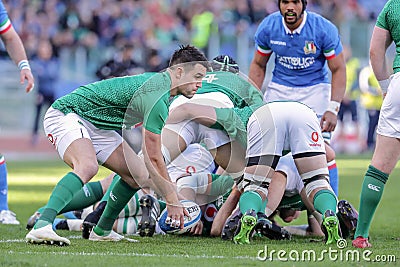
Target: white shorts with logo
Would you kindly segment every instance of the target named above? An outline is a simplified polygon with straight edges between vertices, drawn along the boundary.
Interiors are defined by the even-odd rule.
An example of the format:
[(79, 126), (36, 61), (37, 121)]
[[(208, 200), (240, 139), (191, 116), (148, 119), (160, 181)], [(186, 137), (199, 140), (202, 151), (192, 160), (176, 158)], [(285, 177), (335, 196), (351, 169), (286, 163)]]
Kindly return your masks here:
[(74, 113), (64, 114), (58, 110), (50, 107), (45, 115), (44, 122), (44, 131), (50, 142), (54, 145), (60, 156), (63, 160), (65, 151), (73, 141), (82, 138), (86, 138), (91, 140), (93, 144), (99, 164), (103, 164), (117, 147), (122, 143), (122, 138), (116, 131), (99, 129), (91, 123)]
[[(170, 130), (180, 135), (185, 141), (187, 145), (194, 143), (198, 143), (202, 142), (206, 145), (207, 149), (214, 149), (219, 147), (230, 142), (231, 141), (227, 134), (223, 130), (213, 129), (200, 124), (193, 121), (186, 120), (176, 124), (166, 124), (165, 128)], [(193, 98), (189, 99), (184, 96), (180, 96), (171, 103), (170, 110), (179, 107), (179, 105), (186, 103), (192, 103), (205, 105), (219, 108), (224, 107), (231, 108), (234, 106), (232, 102), (227, 95), (219, 92), (212, 92), (210, 93), (194, 94)]]
[(199, 144), (190, 144), (185, 151), (181, 154), (167, 166), (167, 168), (171, 181), (175, 183), (178, 178), (185, 174), (194, 173), (212, 173), (216, 167), (214, 161), (213, 157), (209, 151)]
[(318, 119), (314, 112), (306, 106), (297, 102), (273, 102), (265, 105), (256, 110), (249, 119), (247, 127), (248, 140), (246, 158), (268, 155), (275, 155), (282, 156), (282, 151), (291, 151), (293, 155), (308, 152), (325, 152), (324, 142), (321, 131)]
[(388, 89), (387, 94), (382, 104), (379, 120), (377, 128), (377, 133), (383, 136), (391, 137), (396, 138), (400, 138), (400, 96), (399, 92), (400, 86), (400, 71), (393, 76)]

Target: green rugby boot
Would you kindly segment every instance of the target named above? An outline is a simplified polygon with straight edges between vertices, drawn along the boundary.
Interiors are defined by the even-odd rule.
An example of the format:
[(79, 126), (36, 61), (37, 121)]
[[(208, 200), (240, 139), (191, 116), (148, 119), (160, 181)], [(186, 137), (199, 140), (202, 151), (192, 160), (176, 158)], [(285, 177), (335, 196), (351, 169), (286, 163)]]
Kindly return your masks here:
[(235, 235), (233, 239), (234, 243), (239, 244), (249, 244), (250, 242), (250, 238), (254, 228), (257, 223), (257, 217), (256, 212), (252, 209), (250, 209), (244, 214), (240, 220), (240, 221), (237, 234)]
[(327, 210), (324, 215), (323, 223), (322, 223), (325, 228), (326, 244), (336, 244), (336, 243), (341, 237), (339, 231), (339, 221), (335, 213), (331, 210)]

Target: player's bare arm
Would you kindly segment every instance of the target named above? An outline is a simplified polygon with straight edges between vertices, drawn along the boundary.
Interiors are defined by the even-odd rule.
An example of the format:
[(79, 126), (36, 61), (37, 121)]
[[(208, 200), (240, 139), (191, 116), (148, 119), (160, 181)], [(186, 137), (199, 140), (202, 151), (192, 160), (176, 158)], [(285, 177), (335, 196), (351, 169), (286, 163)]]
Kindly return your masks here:
[(251, 63), (249, 69), (249, 80), (253, 82), (252, 83), (256, 85), (256, 86), (260, 91), (262, 88), (263, 82), (265, 78), (266, 70), (266, 66), (269, 60), (270, 56), (271, 55), (262, 55), (257, 51), (255, 51), (252, 62)]
[(22, 62), (26, 62), (26, 67), (17, 66), (21, 68), (20, 75), (20, 84), (24, 84), (25, 80), (27, 81), (26, 90), (27, 93), (33, 89), (34, 85), (34, 78), (32, 74), (28, 63), (27, 58), (23, 44), (20, 38), (15, 30), (12, 25), (8, 31), (1, 35), (2, 40), (4, 43), (7, 51), (9, 55), (14, 62), (14, 63), (18, 65)]
[(172, 110), (167, 120), (167, 123), (178, 123), (185, 120), (195, 120), (196, 122), (209, 127), (215, 124), (217, 119), (217, 114), (216, 116), (215, 108), (211, 106), (200, 105), (200, 104), (187, 103), (179, 106), (179, 108)]
[(321, 120), (322, 131), (329, 132), (333, 132), (337, 124), (337, 113), (339, 109), (340, 104), (344, 96), (346, 87), (346, 67), (344, 57), (342, 52), (339, 55), (329, 60), (328, 61), (328, 66), (332, 73), (331, 92), (331, 104), (337, 103), (337, 107), (332, 107), (333, 110), (325, 112)]
[(180, 228), (183, 228), (184, 222), (184, 210), (178, 199), (176, 185), (172, 183), (169, 177), (164, 161), (161, 151), (161, 135), (153, 133), (145, 129), (144, 132), (144, 140), (142, 149), (144, 154), (144, 160), (150, 176), (154, 183), (157, 188), (156, 189), (164, 196), (167, 203), (168, 216), (174, 221), (179, 221)]
[(371, 40), (370, 45), (370, 61), (375, 75), (378, 81), (382, 81), (383, 80), (388, 79), (392, 72), (387, 62), (385, 55), (387, 49), (393, 41), (389, 31), (375, 26), (373, 31)]

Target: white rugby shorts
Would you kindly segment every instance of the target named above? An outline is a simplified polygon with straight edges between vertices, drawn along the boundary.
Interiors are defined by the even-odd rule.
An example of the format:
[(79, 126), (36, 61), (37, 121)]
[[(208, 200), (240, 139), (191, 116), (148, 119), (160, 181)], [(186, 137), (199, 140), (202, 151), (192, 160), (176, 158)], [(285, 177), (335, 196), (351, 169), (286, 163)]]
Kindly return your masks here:
[(325, 148), (319, 123), (316, 115), (309, 107), (297, 102), (273, 102), (265, 105), (256, 110), (249, 119), (247, 127), (248, 142), (246, 156), (248, 158), (267, 155), (275, 155), (282, 156), (282, 151), (291, 151), (293, 155), (308, 152), (325, 152)]
[(324, 114), (328, 107), (330, 101), (331, 95), (331, 85), (326, 83), (322, 83), (311, 86), (305, 87), (289, 87), (285, 86), (272, 82), (270, 82), (264, 94), (264, 99), (266, 102), (281, 101), (296, 101), (304, 104), (311, 108), (320, 118)]
[(86, 138), (91, 140), (93, 144), (99, 164), (103, 164), (117, 147), (121, 144), (123, 139), (116, 131), (99, 129), (91, 123), (74, 113), (64, 114), (60, 111), (50, 107), (45, 115), (44, 122), (44, 131), (50, 142), (54, 145), (60, 156), (63, 160), (65, 151), (73, 141), (82, 138)]
[(191, 173), (212, 173), (216, 167), (214, 161), (213, 157), (209, 151), (199, 144), (190, 144), (185, 151), (181, 154), (167, 166), (167, 168), (171, 181), (175, 183), (177, 179), (183, 175)]
[(388, 89), (387, 94), (382, 104), (379, 120), (377, 128), (377, 133), (383, 136), (391, 137), (396, 138), (400, 138), (400, 95), (398, 91), (400, 87), (400, 71), (393, 76)]

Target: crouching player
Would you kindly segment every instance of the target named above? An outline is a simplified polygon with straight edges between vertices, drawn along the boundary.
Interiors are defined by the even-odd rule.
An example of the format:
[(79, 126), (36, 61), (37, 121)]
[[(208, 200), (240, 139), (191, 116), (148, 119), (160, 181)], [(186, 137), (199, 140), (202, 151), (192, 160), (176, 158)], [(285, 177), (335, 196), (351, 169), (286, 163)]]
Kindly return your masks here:
[(238, 133), (247, 132), (247, 147), (246, 156), (247, 164), (245, 168), (243, 177), (236, 182), (239, 189), (243, 191), (239, 201), (239, 206), (243, 215), (240, 221), (240, 229), (233, 239), (235, 243), (243, 244), (250, 242), (250, 236), (257, 222), (258, 214), (264, 214), (267, 202), (268, 188), (279, 160), (283, 153), (291, 151), (299, 173), (304, 183), (307, 196), (317, 211), (323, 215), (323, 224), (327, 231), (327, 244), (335, 243), (339, 238), (339, 222), (335, 213), (337, 204), (337, 199), (329, 184), (329, 175), (325, 155), (325, 149), (321, 131), (318, 120), (314, 112), (306, 106), (297, 102), (272, 102), (260, 106), (252, 107), (246, 107), (242, 109), (216, 108), (193, 104), (187, 104), (181, 105), (176, 117), (171, 113), (169, 118), (171, 122), (182, 120), (193, 119), (207, 126), (224, 128), (230, 136)]

